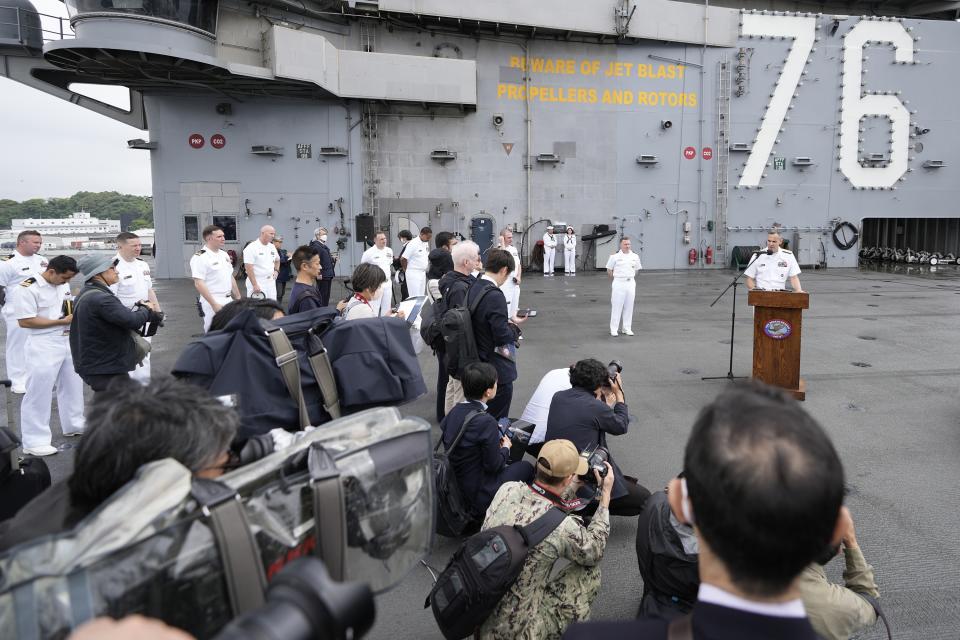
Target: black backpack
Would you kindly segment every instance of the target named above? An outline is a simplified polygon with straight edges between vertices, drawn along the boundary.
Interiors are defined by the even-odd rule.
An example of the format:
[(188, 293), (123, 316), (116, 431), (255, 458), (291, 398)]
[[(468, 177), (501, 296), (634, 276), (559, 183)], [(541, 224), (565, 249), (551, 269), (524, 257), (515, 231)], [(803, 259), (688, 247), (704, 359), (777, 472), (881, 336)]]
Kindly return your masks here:
[(562, 522), (568, 514), (556, 507), (552, 508), (526, 526), (498, 526), (480, 532), (468, 538), (455, 553), (427, 597), (424, 607), (430, 606), (441, 631), (447, 640), (457, 640), (473, 635), (475, 631), (488, 617), (519, 576), (530, 550), (549, 536)]
[(457, 482), (452, 464), (448, 458), (456, 448), (465, 432), (468, 423), (474, 418), (484, 412), (480, 409), (476, 409), (467, 414), (459, 431), (450, 448), (443, 452), (439, 451), (444, 442), (442, 436), (435, 448), (433, 456), (433, 469), (437, 500), (436, 533), (448, 537), (458, 537), (473, 519), (464, 501)]
[(446, 363), (448, 374), (458, 380), (464, 367), (468, 364), (480, 361), (474, 332), (472, 324), (472, 317), (484, 297), (497, 287), (491, 286), (486, 288), (471, 303), (469, 291), (462, 305), (448, 309), (440, 318), (440, 331), (445, 345)]
[(441, 320), (447, 308), (447, 301), (450, 294), (455, 288), (469, 289), (470, 283), (459, 280), (455, 280), (444, 289), (440, 288), (441, 299), (424, 306), (421, 311), (421, 324), (420, 335), (426, 345), (430, 346), (435, 354), (445, 345), (441, 329)]

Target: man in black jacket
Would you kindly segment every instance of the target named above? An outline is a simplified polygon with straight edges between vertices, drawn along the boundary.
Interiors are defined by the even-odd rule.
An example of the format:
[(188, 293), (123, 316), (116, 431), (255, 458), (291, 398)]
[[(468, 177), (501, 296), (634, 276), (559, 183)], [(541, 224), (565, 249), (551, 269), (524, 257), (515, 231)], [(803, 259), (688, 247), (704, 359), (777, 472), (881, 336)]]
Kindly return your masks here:
[[(549, 409), (545, 441), (556, 439), (570, 440), (581, 452), (600, 446), (610, 452), (609, 461), (615, 474), (610, 506), (610, 515), (635, 516), (639, 514), (651, 492), (634, 479), (625, 477), (615, 461), (607, 443), (607, 435), (617, 436), (626, 434), (630, 418), (624, 397), (619, 373), (612, 381), (607, 367), (595, 359), (587, 359), (577, 362), (570, 370), (570, 382), (573, 388), (554, 394)], [(595, 508), (595, 501), (589, 508)]]
[(513, 391), (513, 383), (517, 376), (514, 346), (519, 333), (518, 328), (509, 321), (506, 298), (500, 288), (515, 267), (513, 258), (507, 251), (492, 248), (488, 253), (484, 265), (485, 273), (472, 284), (465, 298), (466, 305), (483, 296), (471, 318), (478, 355), (481, 361), (493, 364), (498, 374), (498, 393), (488, 404), (488, 412), (498, 418), (508, 417)]
[(320, 295), (321, 301), (321, 306), (329, 306), (331, 288), (335, 273), (335, 261), (327, 244), (328, 234), (327, 229), (323, 227), (319, 227), (314, 231), (315, 239), (308, 245), (316, 251), (320, 258), (321, 271), (317, 279), (317, 289)]
[[(467, 291), (476, 279), (472, 274), (481, 264), (478, 244), (469, 241), (465, 241), (454, 246), (451, 252), (451, 257), (454, 264), (453, 270), (447, 272), (439, 279), (438, 286), (441, 298), (434, 304), (434, 317), (439, 318), (449, 309), (463, 304)], [(461, 383), (451, 375), (446, 364), (445, 348), (442, 338), (436, 345), (436, 354), (438, 362), (437, 407), (437, 420), (441, 420), (456, 404), (464, 399)]]
[(85, 382), (96, 392), (104, 390), (113, 378), (126, 377), (137, 365), (137, 345), (132, 334), (150, 320), (157, 321), (157, 307), (147, 300), (130, 311), (109, 288), (119, 280), (116, 268), (117, 261), (113, 255), (87, 255), (79, 260), (78, 265), (85, 283), (84, 288), (77, 297), (70, 329), (70, 346), (75, 370)]
[[(487, 412), (487, 402), (495, 396), (497, 389), (497, 372), (491, 364), (479, 362), (465, 365), (461, 379), (466, 400), (456, 405), (443, 420), (440, 426), (445, 448), (449, 455), (460, 491), (478, 528), (496, 492), (503, 483), (510, 481), (529, 482), (533, 480), (534, 470), (530, 462), (522, 461), (511, 463), (510, 455), (511, 441), (509, 437), (501, 434), (496, 419)], [(480, 411), (467, 424), (463, 423), (474, 411)], [(451, 447), (462, 429), (463, 434), (451, 452)]]
[(683, 637), (699, 640), (813, 640), (817, 637), (806, 615), (798, 584), (800, 573), (830, 545), (838, 545), (845, 531), (842, 508), (844, 477), (842, 464), (826, 433), (795, 401), (780, 390), (753, 383), (728, 390), (700, 412), (687, 443), (684, 458), (684, 477), (671, 480), (666, 493), (675, 518), (694, 527), (699, 543), (699, 571), (701, 583), (691, 617), (668, 622), (661, 620), (588, 624), (571, 628), (564, 637), (575, 640), (596, 638), (648, 640)]

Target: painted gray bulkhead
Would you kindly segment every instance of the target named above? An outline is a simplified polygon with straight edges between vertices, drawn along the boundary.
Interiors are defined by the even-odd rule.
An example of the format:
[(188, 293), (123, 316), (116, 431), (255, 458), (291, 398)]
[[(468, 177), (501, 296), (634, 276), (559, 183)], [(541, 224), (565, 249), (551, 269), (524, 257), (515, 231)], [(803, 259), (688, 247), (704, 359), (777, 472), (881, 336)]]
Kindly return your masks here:
[[(827, 266), (855, 266), (857, 247), (841, 251), (829, 237), (837, 221), (860, 223), (865, 218), (957, 218), (960, 127), (955, 116), (960, 84), (960, 23), (897, 18), (914, 40), (913, 64), (896, 64), (890, 43), (874, 43), (864, 48), (862, 79), (843, 74), (845, 66), (844, 38), (866, 18), (815, 16), (816, 39), (757, 187), (738, 186), (749, 152), (723, 151), (737, 142), (752, 148), (794, 40), (740, 36), (733, 47), (658, 41), (573, 38), (437, 32), (386, 19), (340, 20), (338, 25), (291, 15), (280, 21), (225, 2), (221, 7), (215, 55), (233, 70), (271, 67), (271, 28), (294, 28), (323, 37), (339, 50), (476, 61), (476, 101), (458, 105), (293, 96), (269, 90), (276, 78), (263, 77), (264, 95), (208, 93), (189, 88), (142, 88), (150, 135), (157, 235), (159, 276), (181, 276), (193, 244), (184, 240), (183, 214), (237, 214), (240, 246), (267, 222), (285, 237), (288, 249), (307, 241), (315, 225), (337, 226), (342, 208), (351, 234), (356, 216), (373, 211), (395, 238), (400, 218), (468, 234), (472, 217), (488, 216), (496, 226), (515, 225), (520, 232), (539, 220), (563, 220), (581, 232), (602, 223), (631, 236), (646, 268), (687, 268), (690, 248), (699, 251), (694, 267), (704, 267), (704, 249), (715, 252), (715, 265), (728, 264), (733, 246), (761, 244), (768, 227), (781, 224), (789, 238), (800, 232), (821, 235)], [(892, 92), (910, 112), (909, 162), (893, 188), (856, 188), (839, 164), (842, 85), (858, 81), (862, 92)], [(891, 159), (891, 124), (886, 118), (862, 119), (856, 156), (886, 155), (866, 170), (880, 170)], [(345, 274), (356, 264), (364, 247), (350, 235), (337, 272)], [(254, 144), (283, 148), (279, 155), (251, 154)], [(343, 147), (349, 155), (320, 156), (320, 147)], [(453, 151), (455, 159), (441, 162), (430, 157), (435, 150)], [(298, 158), (297, 145), (311, 145), (311, 158)], [(539, 239), (546, 222), (533, 224), (530, 239)], [(199, 150), (188, 144), (193, 133), (205, 138)], [(559, 64), (562, 74), (543, 69), (547, 59)], [(210, 145), (214, 133), (225, 137), (223, 149)], [(519, 91), (536, 88), (537, 95), (526, 103)], [(557, 162), (537, 161), (540, 154), (555, 154)], [(924, 168), (932, 159), (944, 162), (944, 168)], [(230, 114), (216, 112), (221, 103), (230, 103)], [(722, 29), (706, 40), (724, 42)], [(654, 157), (656, 162), (637, 163), (640, 155)], [(728, 168), (718, 181), (718, 168), (726, 160)], [(607, 77), (611, 63), (622, 75)], [(417, 83), (429, 88), (429, 72)], [(725, 79), (729, 81), (728, 98), (720, 88)], [(632, 20), (644, 21), (642, 8)]]

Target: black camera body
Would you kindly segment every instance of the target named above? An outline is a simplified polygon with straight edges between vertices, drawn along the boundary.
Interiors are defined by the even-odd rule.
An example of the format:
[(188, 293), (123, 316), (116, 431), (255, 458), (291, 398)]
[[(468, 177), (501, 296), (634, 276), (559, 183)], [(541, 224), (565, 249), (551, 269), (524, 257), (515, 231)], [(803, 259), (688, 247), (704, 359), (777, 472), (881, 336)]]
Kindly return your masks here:
[(623, 371), (623, 367), (622, 363), (618, 360), (614, 359), (608, 365), (608, 369), (609, 377), (611, 381), (615, 380), (618, 374), (619, 374)]
[(597, 481), (594, 472), (598, 474), (601, 480), (605, 478), (608, 472), (607, 463), (609, 459), (609, 454), (608, 450), (598, 444), (592, 448), (588, 448), (581, 452), (581, 457), (587, 458), (588, 468), (587, 473), (580, 477), (588, 484), (596, 485)]

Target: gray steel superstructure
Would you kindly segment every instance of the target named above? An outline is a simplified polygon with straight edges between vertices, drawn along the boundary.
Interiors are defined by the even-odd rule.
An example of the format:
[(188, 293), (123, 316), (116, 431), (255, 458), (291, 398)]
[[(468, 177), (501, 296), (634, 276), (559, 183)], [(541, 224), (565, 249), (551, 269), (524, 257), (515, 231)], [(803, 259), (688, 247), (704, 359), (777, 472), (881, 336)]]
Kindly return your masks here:
[[(274, 225), (290, 247), (309, 241), (313, 228), (323, 224), (340, 243), (340, 273), (357, 263), (370, 230), (430, 227), (481, 237), (510, 224), (523, 238), (526, 258), (549, 222), (573, 225), (582, 240), (579, 259), (602, 266), (619, 232), (631, 236), (646, 268), (687, 269), (731, 264), (735, 248), (762, 244), (766, 229), (779, 224), (807, 265), (855, 266), (859, 242), (843, 249), (851, 228), (837, 226), (848, 221), (866, 236), (930, 251), (960, 252), (958, 118), (960, 23), (895, 16), (850, 16), (832, 13), (858, 3), (829, 3), (818, 13), (739, 9), (660, 0), (442, 2), (438, 0), (213, 1), (108, 3), (69, 0), (74, 37), (51, 37), (30, 20), (28, 10), (0, 10), (0, 67), (7, 76), (150, 131), (144, 140), (131, 141), (132, 153), (151, 153), (158, 276), (180, 277), (199, 242), (198, 231), (213, 221), (227, 226), (237, 249), (265, 223)], [(119, 84), (131, 88), (131, 108), (127, 113), (74, 96), (71, 82)], [(792, 8), (798, 3), (761, 3)]]

